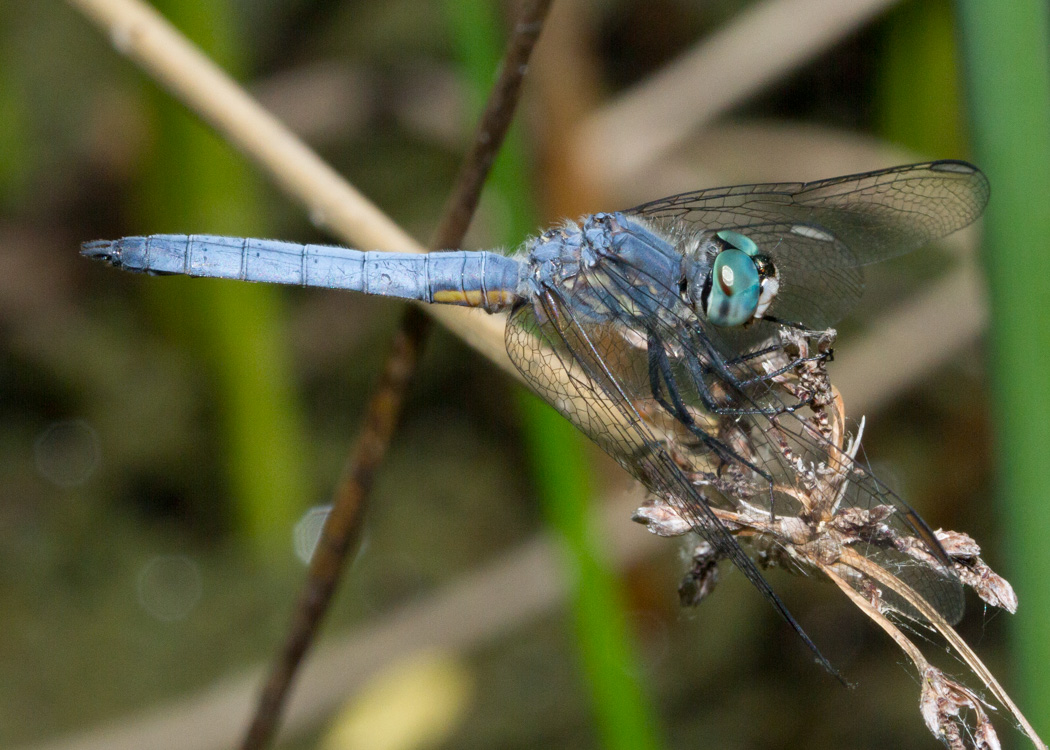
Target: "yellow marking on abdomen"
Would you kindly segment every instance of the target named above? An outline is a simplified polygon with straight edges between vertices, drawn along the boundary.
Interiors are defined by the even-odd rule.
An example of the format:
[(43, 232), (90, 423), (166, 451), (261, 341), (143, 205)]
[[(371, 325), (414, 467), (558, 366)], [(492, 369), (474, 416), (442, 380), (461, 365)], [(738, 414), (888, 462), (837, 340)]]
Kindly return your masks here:
[(472, 307), (493, 306), (504, 304), (509, 301), (509, 296), (505, 290), (496, 290), (488, 292), (484, 297), (479, 290), (464, 291), (460, 290), (441, 290), (433, 292), (433, 299), (435, 303), (464, 305)]

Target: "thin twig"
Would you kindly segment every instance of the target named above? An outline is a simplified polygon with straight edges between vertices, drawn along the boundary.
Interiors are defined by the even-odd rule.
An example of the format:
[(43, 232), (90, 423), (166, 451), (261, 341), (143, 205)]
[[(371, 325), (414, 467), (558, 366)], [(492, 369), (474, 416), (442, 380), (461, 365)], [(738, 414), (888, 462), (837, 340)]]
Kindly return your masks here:
[(481, 195), (481, 190), (512, 121), (531, 54), (537, 41), (552, 0), (530, 0), (522, 9), (520, 18), (513, 28), (501, 65), (499, 76), (490, 93), (476, 130), (474, 140), (459, 173), (456, 186), (446, 205), (443, 218), (431, 241), (431, 249), (437, 250), (457, 248), (465, 235)]
[[(407, 388), (417, 367), (420, 352), (430, 330), (430, 322), (417, 306), (408, 306), (405, 311), (377, 385), (366, 408), (360, 438), (336, 491), (332, 511), (328, 516), (297, 603), (290, 630), (274, 664), (241, 747), (245, 750), (260, 750), (271, 743), (303, 657), (313, 643), (342, 573), (347, 556), (356, 546), (370, 492), (396, 426)], [(512, 31), (497, 80), (491, 92), (443, 216), (430, 245), (435, 250), (460, 246), (477, 206), (483, 186), (512, 121), (529, 60), (552, 0), (533, 0), (525, 5)]]
[(400, 413), (403, 396), (415, 370), (419, 351), (428, 325), (424, 315), (416, 308), (410, 307), (393, 339), (391, 349), (366, 410), (359, 438), (334, 494), (333, 505), (311, 559), (307, 575), (297, 599), (288, 633), (273, 662), (241, 745), (242, 750), (259, 750), (270, 745), (277, 730), (294, 680), (306, 653), (312, 645), (329, 606), (350, 551), (356, 548), (367, 502), (376, 472), (385, 455)]

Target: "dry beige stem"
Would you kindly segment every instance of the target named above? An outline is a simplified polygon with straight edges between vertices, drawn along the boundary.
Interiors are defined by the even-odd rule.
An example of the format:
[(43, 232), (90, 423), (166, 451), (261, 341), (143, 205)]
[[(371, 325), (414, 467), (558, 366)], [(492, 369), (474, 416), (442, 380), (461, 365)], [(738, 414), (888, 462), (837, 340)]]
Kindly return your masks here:
[(1047, 748), (1033, 728), (991, 672), (983, 663), (972, 649), (926, 600), (893, 575), (851, 550), (847, 550), (843, 555), (842, 562), (893, 591), (922, 613), (955, 650), (974, 673), (992, 692), (998, 701), (1011, 712), (1021, 727), (1038, 748)]

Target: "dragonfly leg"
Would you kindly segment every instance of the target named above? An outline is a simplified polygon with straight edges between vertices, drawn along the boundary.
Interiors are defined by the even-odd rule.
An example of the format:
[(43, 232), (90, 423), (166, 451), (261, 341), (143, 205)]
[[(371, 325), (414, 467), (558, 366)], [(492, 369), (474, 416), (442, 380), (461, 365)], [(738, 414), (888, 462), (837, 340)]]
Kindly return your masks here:
[[(726, 361), (724, 365), (728, 368), (745, 364), (780, 350), (781, 346), (771, 345), (760, 350), (747, 353)], [(795, 360), (782, 370), (775, 373), (757, 375), (753, 378), (743, 381), (737, 381), (739, 385), (749, 385), (768, 380), (796, 365), (799, 360)], [(699, 363), (700, 371), (703, 375), (711, 375), (720, 371), (720, 369), (707, 364)]]
[[(650, 331), (648, 343), (650, 386), (654, 399), (692, 434), (726, 463), (736, 462), (745, 466), (760, 476), (772, 485), (772, 476), (697, 425), (681, 397), (671, 366), (670, 361), (659, 339), (654, 333)], [(706, 399), (702, 393), (701, 398), (708, 409), (713, 411), (713, 400), (708, 392)], [(663, 394), (666, 387), (667, 399)]]
[[(710, 540), (718, 550), (725, 554), (766, 597), (812, 651), (823, 666), (843, 684), (848, 684), (826, 659), (760, 573), (755, 565), (706, 504), (702, 496), (695, 497), (699, 508), (691, 509), (685, 499), (696, 490), (691, 484), (686, 484), (682, 495), (672, 504), (703, 538)], [(666, 351), (658, 336), (650, 328), (648, 332), (648, 373), (653, 397), (662, 407), (719, 456), (723, 461), (734, 460), (751, 469), (767, 481), (772, 515), (774, 496), (774, 482), (772, 476), (735, 452), (721, 441), (707, 433), (698, 426), (682, 400)], [(659, 450), (656, 455), (660, 461), (673, 464), (673, 460), (667, 450)], [(680, 475), (681, 471), (676, 465), (668, 465), (667, 476)], [(706, 399), (713, 401), (711, 394), (707, 392)], [(666, 385), (667, 397), (663, 396)]]
[(718, 404), (704, 376), (715, 375), (735, 389), (742, 392), (743, 387), (769, 381), (779, 373), (785, 372), (802, 360), (797, 360), (783, 370), (747, 380), (740, 380), (731, 371), (727, 362), (722, 360), (719, 353), (707, 343), (707, 359), (711, 364), (704, 364), (700, 357), (686, 357), (684, 361), (689, 369), (698, 393), (706, 409), (720, 416), (751, 416), (755, 415), (776, 416), (797, 411), (808, 404), (804, 400), (794, 404), (783, 404), (775, 407), (731, 408)]
[[(728, 369), (751, 362), (767, 355), (783, 351), (784, 347), (780, 344), (773, 344), (753, 352), (749, 352), (724, 362), (722, 367), (714, 367), (710, 365), (700, 364), (700, 372), (704, 375), (718, 374), (734, 383), (737, 387), (744, 387), (770, 381), (796, 368), (805, 363), (829, 360), (833, 353), (830, 349), (811, 356), (800, 356), (791, 360), (785, 365), (773, 371), (757, 374), (752, 377), (742, 380), (737, 379)], [(796, 406), (782, 410), (776, 410), (772, 413), (781, 413), (793, 411), (800, 407)], [(759, 412), (749, 411), (745, 413), (771, 413), (765, 411)]]
[[(805, 363), (823, 361), (831, 355), (829, 351), (806, 357), (798, 357), (779, 369), (737, 382), (742, 386), (751, 385), (762, 382), (767, 382), (788, 372)], [(728, 362), (727, 365), (740, 364), (758, 356), (782, 348), (777, 346), (773, 346), (759, 352), (748, 354)]]
[(729, 360), (725, 363), (730, 366), (742, 364), (746, 363), (772, 353), (779, 351), (783, 347), (773, 344), (756, 351), (749, 352)]

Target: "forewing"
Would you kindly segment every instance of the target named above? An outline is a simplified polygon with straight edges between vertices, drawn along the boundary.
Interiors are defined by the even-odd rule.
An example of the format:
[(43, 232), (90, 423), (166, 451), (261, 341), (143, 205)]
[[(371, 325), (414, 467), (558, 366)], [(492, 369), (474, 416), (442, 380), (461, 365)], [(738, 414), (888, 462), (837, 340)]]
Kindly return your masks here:
[[(620, 319), (621, 310), (580, 310), (558, 289), (547, 289), (531, 304), (514, 311), (507, 329), (507, 346), (512, 360), (539, 393), (624, 466), (726, 556), (790, 618), (757, 569), (725, 528), (735, 512), (757, 520), (798, 516), (806, 504), (858, 509), (861, 518), (880, 516), (849, 547), (898, 577), (926, 598), (949, 622), (957, 621), (962, 613), (961, 585), (950, 571), (929, 565), (930, 559), (948, 562), (930, 530), (908, 506), (869, 472), (791, 413), (792, 399), (767, 373), (769, 342), (741, 353), (720, 330), (698, 319), (670, 293), (658, 296), (666, 305), (661, 314), (629, 325)], [(588, 284), (605, 286), (609, 301), (643, 292), (635, 269), (621, 274), (611, 258), (589, 273)], [(651, 351), (660, 350), (669, 371), (662, 381), (663, 390), (673, 388), (689, 416), (684, 419), (654, 397)], [(820, 466), (848, 466), (842, 490), (812, 482), (808, 470)], [(925, 562), (900, 549), (899, 540), (911, 540), (928, 554)], [(887, 594), (886, 600), (908, 617), (919, 617), (917, 612)], [(863, 592), (865, 583), (858, 575), (850, 581)], [(725, 414), (712, 414), (712, 405)]]
[(863, 265), (903, 254), (969, 225), (982, 213), (990, 194), (987, 179), (977, 167), (962, 161), (936, 161), (805, 183), (773, 183), (705, 189), (651, 201), (626, 212), (649, 217), (682, 221), (706, 229), (746, 227), (757, 224), (806, 224), (822, 227), (849, 248), (852, 262)]
[[(699, 487), (688, 477), (675, 447), (681, 438), (681, 427), (659, 410), (648, 388), (648, 367), (645, 349), (629, 344), (615, 320), (598, 320), (591, 312), (580, 314), (558, 290), (550, 289), (541, 293), (532, 304), (522, 305), (511, 314), (505, 334), (509, 356), (535, 391), (619, 462), (657, 496), (669, 503), (694, 531), (713, 544), (721, 555), (730, 559), (801, 635), (827, 669), (834, 673), (751, 560), (708, 505)], [(709, 450), (697, 449), (691, 457), (697, 467), (709, 464)]]

